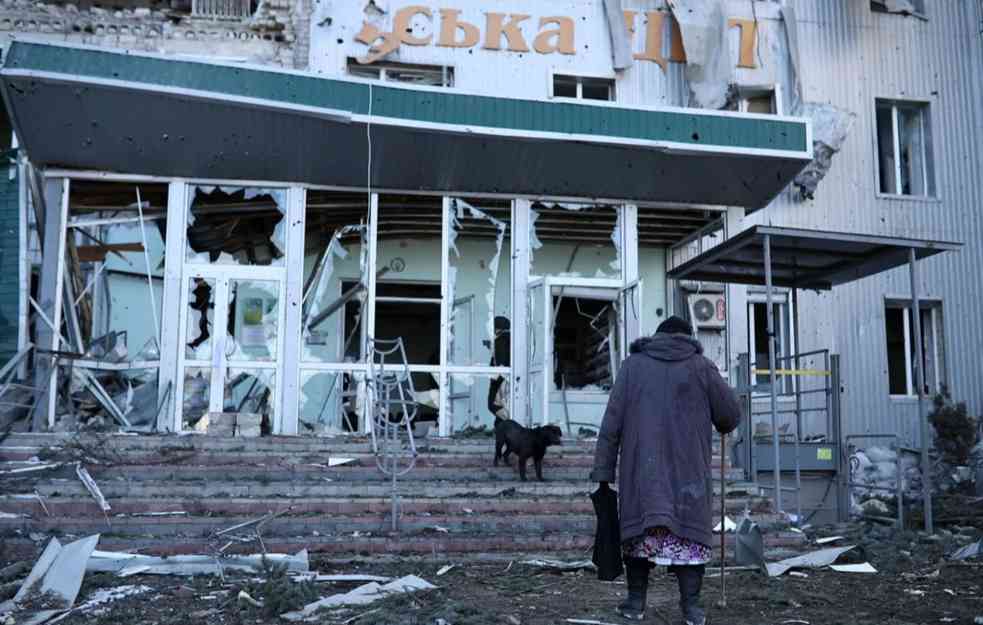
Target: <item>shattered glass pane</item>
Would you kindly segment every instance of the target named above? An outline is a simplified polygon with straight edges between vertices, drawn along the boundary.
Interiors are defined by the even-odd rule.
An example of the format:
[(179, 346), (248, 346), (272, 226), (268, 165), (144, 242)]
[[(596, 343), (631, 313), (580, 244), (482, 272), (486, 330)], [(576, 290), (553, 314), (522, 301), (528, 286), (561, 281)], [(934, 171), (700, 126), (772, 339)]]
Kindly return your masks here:
[(892, 194), (898, 193), (897, 184), (892, 106), (888, 105), (878, 105), (876, 113), (877, 125), (878, 155), (880, 189), (881, 193)]
[(613, 382), (613, 377), (619, 362), (617, 345), (619, 324), (615, 302), (575, 296), (560, 297), (553, 295), (553, 388), (585, 390), (594, 392), (609, 391)]
[(487, 374), (449, 373), (448, 403), (452, 433), (483, 431), (490, 435), (494, 432), (495, 417), (511, 418), (510, 391), (509, 374)]
[(263, 416), (264, 430), (269, 430), (272, 422), (273, 408), (275, 404), (275, 369), (252, 369), (228, 368), (226, 377), (223, 406), (223, 412), (232, 413), (243, 413), (258, 414)]
[(193, 425), (205, 414), (209, 411), (209, 405), (211, 374), (211, 368), (196, 368), (189, 367), (184, 369), (184, 381), (182, 415), (184, 425), (186, 430)]
[(365, 401), (365, 373), (356, 371), (301, 371), (300, 414), (299, 434), (314, 434), (359, 433), (360, 421)]
[(901, 194), (922, 196), (927, 195), (925, 151), (922, 117), (922, 112), (920, 108), (898, 107), (898, 125), (901, 168)]
[(212, 336), (215, 299), (215, 280), (210, 278), (192, 278), (188, 284), (188, 303), (185, 344), (185, 358), (191, 360), (210, 360), (212, 356)]
[(511, 289), (510, 231), (511, 216), (509, 203), (478, 202), (470, 203), (463, 200), (453, 200), (449, 208), (451, 229), (449, 240), (450, 292), (450, 333), (448, 347), (448, 363), (455, 365), (492, 366), (510, 367)]
[(276, 360), (280, 312), (279, 299), (279, 283), (272, 281), (248, 280), (229, 280), (229, 317), (227, 321), (228, 343), (226, 347), (226, 357), (231, 361), (270, 362)]
[(344, 194), (312, 191), (308, 194), (306, 224), (304, 303), (302, 317), (302, 360), (306, 362), (353, 362), (362, 360), (363, 328), (367, 281), (368, 249), (368, 223), (367, 200), (364, 194)]
[(603, 205), (555, 204), (535, 203), (532, 208), (530, 237), (531, 274), (537, 276), (555, 276), (616, 279), (621, 277), (621, 250), (619, 212), (617, 207)]
[(192, 199), (187, 218), (187, 261), (194, 263), (221, 265), (269, 265), (282, 266), (284, 262), (286, 224), (284, 219), (286, 208), (286, 190), (235, 187), (197, 186), (192, 189)]

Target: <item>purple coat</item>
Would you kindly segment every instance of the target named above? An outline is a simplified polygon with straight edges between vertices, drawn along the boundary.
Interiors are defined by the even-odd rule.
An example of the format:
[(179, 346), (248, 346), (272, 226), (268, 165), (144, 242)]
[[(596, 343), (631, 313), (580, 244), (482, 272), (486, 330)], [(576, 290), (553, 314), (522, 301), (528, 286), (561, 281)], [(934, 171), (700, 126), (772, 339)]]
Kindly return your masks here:
[(619, 488), (619, 507), (622, 542), (641, 536), (648, 527), (665, 526), (674, 534), (705, 544), (711, 544), (711, 427), (728, 434), (738, 426), (741, 416), (740, 403), (713, 363), (703, 355), (700, 343), (684, 334), (661, 334), (640, 339), (631, 345), (629, 358), (623, 364), (611, 393), (599, 434), (591, 480), (613, 483), (620, 453)]

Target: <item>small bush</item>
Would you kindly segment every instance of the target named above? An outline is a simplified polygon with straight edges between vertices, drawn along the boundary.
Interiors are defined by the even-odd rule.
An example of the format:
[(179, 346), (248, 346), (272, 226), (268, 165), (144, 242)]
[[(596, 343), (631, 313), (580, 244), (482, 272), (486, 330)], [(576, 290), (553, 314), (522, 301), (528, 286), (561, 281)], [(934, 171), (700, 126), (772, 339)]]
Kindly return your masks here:
[(979, 438), (978, 419), (969, 414), (965, 402), (953, 402), (947, 389), (943, 388), (942, 392), (934, 396), (934, 409), (929, 415), (929, 419), (936, 432), (936, 447), (942, 454), (944, 461), (954, 465), (966, 465), (972, 450)]
[(278, 565), (264, 558), (262, 568), (263, 582), (251, 585), (246, 591), (254, 598), (263, 601), (263, 607), (259, 609), (265, 617), (275, 618), (284, 613), (298, 610), (304, 606), (319, 599), (320, 595), (315, 584), (309, 581), (297, 582), (292, 580), (285, 564)]

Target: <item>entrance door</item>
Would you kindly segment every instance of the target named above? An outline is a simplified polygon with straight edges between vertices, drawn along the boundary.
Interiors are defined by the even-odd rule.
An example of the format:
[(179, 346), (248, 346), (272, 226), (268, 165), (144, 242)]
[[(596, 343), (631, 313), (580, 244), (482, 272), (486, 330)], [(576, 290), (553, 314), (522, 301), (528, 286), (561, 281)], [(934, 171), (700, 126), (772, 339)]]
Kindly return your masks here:
[(181, 306), (181, 335), (184, 341), (178, 368), (179, 390), (178, 397), (182, 418), (182, 429), (192, 429), (204, 414), (211, 412), (249, 413), (262, 415), (264, 431), (279, 432), (281, 428), (279, 409), (279, 376), (283, 350), (282, 331), (284, 324), (284, 277), (281, 269), (265, 267), (186, 267)]

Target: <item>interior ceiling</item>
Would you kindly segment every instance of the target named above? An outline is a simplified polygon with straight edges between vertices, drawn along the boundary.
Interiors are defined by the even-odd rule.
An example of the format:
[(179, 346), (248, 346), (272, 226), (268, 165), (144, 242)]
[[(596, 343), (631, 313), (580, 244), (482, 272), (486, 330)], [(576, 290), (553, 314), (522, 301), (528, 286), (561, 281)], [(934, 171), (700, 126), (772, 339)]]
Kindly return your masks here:
[[(145, 216), (164, 213), (167, 200), (167, 185), (92, 181), (72, 181), (70, 197), (71, 212), (74, 217), (98, 212), (110, 217), (117, 212), (122, 216), (136, 212), (136, 188), (139, 187)], [(554, 204), (535, 203), (537, 237), (544, 242), (579, 242), (610, 244), (617, 217), (613, 206), (583, 205), (578, 211)], [(442, 199), (438, 196), (392, 194), (379, 196), (379, 238), (428, 238), (440, 236)], [(721, 213), (712, 210), (645, 207), (638, 210), (639, 246), (663, 247), (674, 244), (719, 218)], [(307, 190), (307, 233), (320, 231), (329, 236), (340, 228), (367, 222), (367, 194), (363, 192)], [(268, 198), (210, 202), (210, 196), (199, 195), (195, 211), (199, 215), (231, 216), (246, 213), (256, 218), (264, 214), (279, 216), (279, 211)], [(461, 237), (498, 237), (498, 227), (488, 220), (473, 217), (465, 210), (463, 219), (459, 219)], [(510, 225), (510, 201), (500, 199), (469, 199), (467, 203), (483, 212)], [(345, 237), (359, 237), (358, 232)]]

